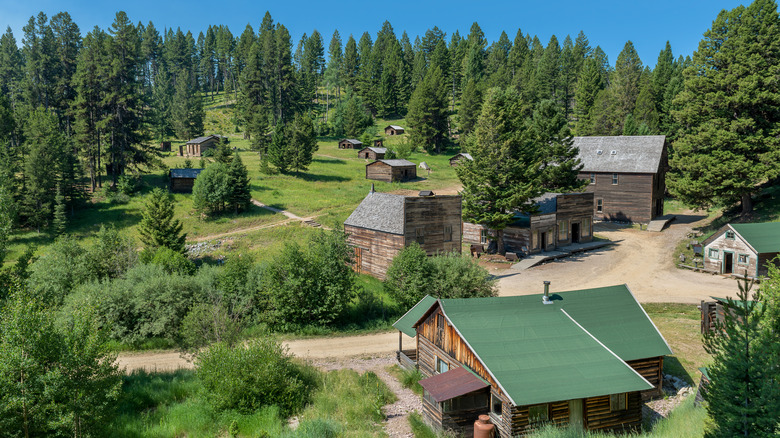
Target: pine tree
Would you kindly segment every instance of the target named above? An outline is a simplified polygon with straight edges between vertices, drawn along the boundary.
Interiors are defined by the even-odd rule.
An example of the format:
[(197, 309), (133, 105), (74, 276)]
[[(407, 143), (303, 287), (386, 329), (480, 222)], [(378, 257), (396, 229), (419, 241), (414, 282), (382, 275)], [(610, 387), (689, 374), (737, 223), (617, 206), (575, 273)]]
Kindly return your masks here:
[(69, 152), (66, 148), (66, 139), (60, 130), (55, 116), (40, 107), (32, 113), (25, 130), (26, 138), (26, 147), (28, 151), (24, 166), (25, 190), (22, 202), (22, 214), (29, 225), (39, 230), (43, 226), (52, 218), (54, 199), (59, 170), (64, 156)]
[(144, 209), (138, 231), (142, 242), (148, 250), (155, 250), (160, 247), (166, 247), (172, 250), (184, 254), (185, 248), (186, 234), (181, 233), (183, 226), (179, 220), (174, 218), (174, 204), (169, 194), (160, 188), (155, 188), (150, 195)]
[(54, 202), (54, 216), (52, 224), (52, 228), (56, 236), (60, 236), (64, 233), (67, 226), (66, 208), (65, 197), (63, 196), (60, 184), (58, 182)]
[(585, 136), (593, 134), (592, 122), (590, 118), (590, 113), (593, 106), (599, 93), (604, 87), (604, 81), (601, 75), (601, 71), (595, 58), (589, 58), (585, 60), (578, 82), (575, 97), (574, 115), (575, 121), (574, 128), (577, 135)]
[(479, 85), (474, 80), (469, 80), (464, 87), (460, 108), (458, 113), (459, 121), (459, 133), (461, 136), (466, 135), (472, 132), (479, 116), (481, 111), (482, 99), (482, 92)]
[(314, 152), (318, 149), (316, 134), (312, 120), (306, 115), (302, 114), (298, 114), (289, 128), (289, 151), (290, 163), (289, 167), (297, 172), (307, 170), (312, 161)]
[(285, 125), (281, 123), (277, 124), (271, 137), (271, 141), (268, 147), (266, 156), (263, 158), (276, 167), (279, 172), (284, 173), (289, 169), (289, 157), (288, 153), (289, 143), (286, 134)]
[(615, 71), (610, 77), (610, 85), (609, 90), (613, 97), (615, 105), (615, 111), (612, 116), (613, 118), (613, 123), (622, 127), (623, 122), (629, 113), (633, 113), (640, 90), (640, 85), (643, 68), (642, 63), (631, 41), (627, 41), (623, 49), (618, 56), (615, 67)]
[(227, 169), (228, 175), (228, 184), (229, 188), (228, 205), (234, 210), (236, 214), (244, 210), (250, 205), (251, 199), (251, 191), (250, 180), (247, 169), (243, 163), (240, 154), (236, 153), (234, 156), (229, 168)]
[(171, 115), (173, 128), (178, 138), (191, 138), (199, 136), (203, 133), (204, 127), (204, 119), (205, 115), (200, 95), (197, 91), (192, 89), (189, 84), (185, 79), (185, 72), (180, 72), (171, 104)]
[(761, 183), (772, 180), (780, 174), (780, 138), (777, 134), (780, 130), (780, 84), (775, 79), (780, 72), (780, 26), (776, 2), (772, 0), (756, 0), (749, 6), (721, 12), (706, 33), (693, 57), (693, 65), (685, 70), (685, 89), (676, 100), (682, 108), (674, 113), (677, 121), (683, 128), (681, 136), (674, 144), (674, 153), (670, 160), (671, 171), (668, 184), (670, 191), (690, 206), (704, 208), (715, 204), (726, 205), (740, 201), (745, 215), (754, 209), (751, 197)]
[(0, 184), (0, 265), (1, 267), (7, 252), (8, 240), (12, 230), (14, 218), (14, 206), (13, 197), (10, 191), (4, 186)]
[(549, 100), (542, 100), (535, 108), (530, 124), (529, 135), (541, 153), (540, 183), (542, 190), (550, 192), (570, 192), (579, 190), (583, 185), (583, 181), (578, 178), (578, 173), (582, 166), (577, 158), (579, 150), (573, 146), (573, 139), (566, 119), (556, 102)]
[(445, 143), (448, 126), (447, 97), (441, 71), (438, 67), (434, 67), (426, 75), (424, 79), (415, 90), (410, 101), (406, 119), (410, 128), (410, 138), (413, 143), (421, 145), (426, 151), (433, 151), (440, 152)]

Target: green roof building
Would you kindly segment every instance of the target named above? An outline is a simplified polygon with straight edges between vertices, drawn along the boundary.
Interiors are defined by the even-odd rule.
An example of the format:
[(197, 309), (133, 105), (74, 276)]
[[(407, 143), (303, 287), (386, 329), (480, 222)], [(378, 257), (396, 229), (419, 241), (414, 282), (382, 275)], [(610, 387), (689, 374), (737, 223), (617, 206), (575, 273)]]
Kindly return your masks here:
[(727, 224), (716, 232), (702, 243), (704, 264), (706, 269), (723, 274), (734, 274), (752, 278), (756, 278), (767, 275), (768, 271), (767, 265), (775, 259), (780, 251), (780, 222), (769, 222), (767, 223), (755, 223)]
[[(429, 424), (461, 433), (469, 429), (479, 414), (489, 414), (500, 437), (523, 435), (542, 423), (577, 424), (591, 430), (633, 430), (642, 424), (642, 395), (661, 391), (663, 355), (671, 354), (670, 348), (628, 288), (621, 285), (587, 290), (496, 298), (444, 299), (425, 298), (394, 324), (399, 331), (417, 337), (416, 365), (426, 378), (420, 382), (424, 389), (424, 415)], [(465, 367), (469, 372), (456, 371)]]

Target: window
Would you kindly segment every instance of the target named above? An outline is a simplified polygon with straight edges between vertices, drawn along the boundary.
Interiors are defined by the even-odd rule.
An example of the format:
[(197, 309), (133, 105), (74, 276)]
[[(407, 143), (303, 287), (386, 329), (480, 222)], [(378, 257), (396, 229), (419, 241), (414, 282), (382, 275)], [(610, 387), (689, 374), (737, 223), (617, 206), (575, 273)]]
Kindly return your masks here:
[(434, 342), (435, 345), (441, 348), (443, 347), (444, 336), (445, 330), (444, 331), (445, 325), (444, 316), (439, 313), (436, 317), (436, 330)]
[(442, 411), (447, 412), (478, 409), (487, 408), (489, 399), (487, 392), (481, 392), (483, 393), (469, 394), (446, 401), (442, 403)]
[(714, 259), (719, 259), (719, 251), (716, 249), (709, 249), (709, 258)]
[(542, 404), (540, 405), (534, 405), (529, 407), (529, 422), (533, 423), (546, 422), (549, 418), (549, 404)]
[(725, 234), (725, 238), (728, 239), (732, 239), (732, 241), (735, 237), (735, 233), (732, 231), (726, 231)]
[(568, 238), (568, 221), (566, 220), (560, 220), (562, 221), (558, 221), (558, 240), (567, 240)]
[(441, 358), (437, 357), (436, 364), (436, 372), (437, 374), (441, 374), (446, 372), (449, 371), (449, 367), (448, 363), (442, 360)]
[(595, 173), (590, 173), (590, 184), (595, 184), (596, 182), (596, 177)]
[(484, 244), (487, 243), (488, 239), (488, 230), (486, 229), (482, 229), (480, 233), (480, 243)]
[(496, 394), (492, 393), (491, 394), (491, 412), (495, 415), (500, 417), (502, 414), (503, 402)]
[(439, 403), (435, 401), (430, 394), (430, 393), (423, 388), (423, 399), (428, 402), (431, 406), (439, 407)]
[(618, 185), (618, 175), (617, 173), (613, 173), (612, 178), (612, 184), (614, 185)]
[(626, 410), (627, 408), (627, 393), (623, 393), (619, 394), (614, 394), (610, 395), (610, 409), (612, 412)]
[(584, 218), (583, 220), (582, 218), (581, 233), (582, 237), (586, 237), (590, 236), (591, 220), (590, 218)]
[(422, 245), (423, 243), (424, 245), (424, 228), (418, 228), (415, 230), (416, 234), (416, 242)]
[(444, 242), (448, 242), (452, 241), (452, 225), (448, 225), (444, 226)]
[(738, 257), (738, 263), (741, 264), (748, 264), (749, 260), (749, 256), (745, 254), (739, 254)]
[(597, 204), (596, 209), (599, 213), (603, 212), (603, 200), (601, 199), (597, 199)]

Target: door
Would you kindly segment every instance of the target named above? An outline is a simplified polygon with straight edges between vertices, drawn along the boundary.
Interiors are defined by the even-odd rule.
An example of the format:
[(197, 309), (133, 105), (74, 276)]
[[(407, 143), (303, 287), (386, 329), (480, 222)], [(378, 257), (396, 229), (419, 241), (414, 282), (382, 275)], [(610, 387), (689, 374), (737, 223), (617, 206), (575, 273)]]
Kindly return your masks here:
[(362, 248), (356, 247), (354, 247), (354, 271), (358, 273), (363, 273), (362, 266)]
[(724, 251), (723, 274), (731, 274), (733, 271), (733, 253), (727, 252)]
[(541, 251), (546, 251), (547, 247), (547, 233), (545, 232), (540, 232), (540, 247)]
[(572, 223), (571, 226), (571, 242), (574, 243), (579, 243), (580, 239), (580, 223)]
[(576, 400), (569, 400), (569, 422), (570, 426), (581, 429), (584, 428), (583, 401), (581, 398)]

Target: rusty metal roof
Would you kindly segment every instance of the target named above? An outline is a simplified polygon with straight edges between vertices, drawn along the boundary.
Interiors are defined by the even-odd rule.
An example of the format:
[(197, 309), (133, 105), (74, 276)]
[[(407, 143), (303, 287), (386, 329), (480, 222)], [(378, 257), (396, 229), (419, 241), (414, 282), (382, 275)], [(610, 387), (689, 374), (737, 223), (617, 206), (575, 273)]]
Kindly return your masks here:
[(466, 368), (460, 367), (419, 381), (420, 385), (427, 391), (436, 402), (441, 402), (473, 392), (490, 386), (488, 383)]

